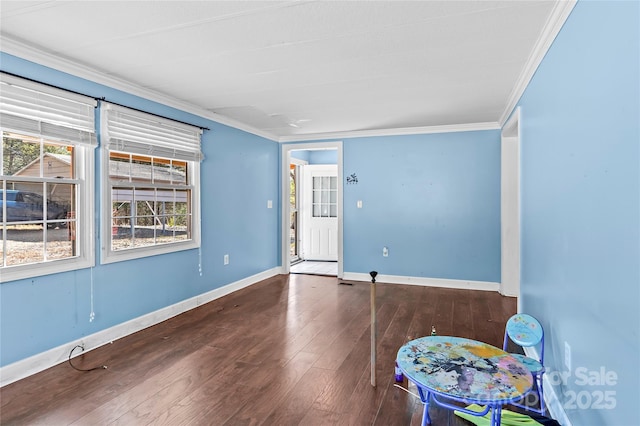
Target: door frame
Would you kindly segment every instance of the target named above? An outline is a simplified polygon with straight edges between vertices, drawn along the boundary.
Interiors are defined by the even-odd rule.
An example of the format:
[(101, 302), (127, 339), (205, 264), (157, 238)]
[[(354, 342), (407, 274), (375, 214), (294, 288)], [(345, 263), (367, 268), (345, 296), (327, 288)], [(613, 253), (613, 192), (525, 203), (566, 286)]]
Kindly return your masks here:
[[(302, 187), (304, 179), (301, 173), (303, 166), (309, 165), (307, 161), (291, 157), (289, 163), (290, 164), (294, 164), (296, 167), (296, 202), (298, 206), (298, 213), (300, 212), (300, 204), (301, 206), (300, 194), (302, 191)], [(296, 224), (298, 228), (296, 246), (298, 253), (298, 259), (299, 261), (303, 260), (300, 255), (301, 249), (302, 237), (300, 234), (303, 227), (303, 218), (298, 214), (298, 219), (298, 223)], [(290, 257), (289, 262), (291, 263), (292, 259)], [(290, 223), (287, 224), (290, 226)], [(289, 243), (289, 240), (286, 241)]]
[(289, 166), (291, 159), (290, 151), (299, 150), (337, 150), (338, 186), (338, 270), (337, 276), (339, 280), (344, 276), (343, 264), (343, 145), (342, 141), (334, 141), (332, 142), (302, 143), (290, 143), (281, 145), (281, 188), (280, 192), (281, 206), (281, 267), (283, 275), (290, 272), (289, 225), (290, 210), (288, 192), (289, 194)]
[[(501, 276), (500, 293), (506, 296), (518, 297), (518, 313), (521, 307), (520, 286), (521, 251), (520, 238), (521, 227), (520, 212), (520, 192), (521, 188), (520, 171), (521, 114), (519, 106), (503, 127), (501, 134)], [(515, 183), (515, 186), (508, 187), (508, 183)]]

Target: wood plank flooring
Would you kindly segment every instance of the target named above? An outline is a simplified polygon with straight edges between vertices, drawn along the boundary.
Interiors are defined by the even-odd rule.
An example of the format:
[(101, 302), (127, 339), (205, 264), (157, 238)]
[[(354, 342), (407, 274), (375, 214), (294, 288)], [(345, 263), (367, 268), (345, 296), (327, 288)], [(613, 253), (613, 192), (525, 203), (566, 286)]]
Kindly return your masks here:
[[(75, 358), (74, 365), (83, 368), (105, 365), (109, 368), (80, 373), (64, 363), (0, 389), (0, 424), (5, 425), (299, 425), (420, 425), (423, 405), (413, 396), (394, 385), (394, 360), (399, 347), (410, 339), (430, 334), (432, 323), (440, 335), (452, 335), (476, 339), (501, 347), (505, 321), (516, 311), (516, 299), (503, 297), (496, 293), (377, 283), (378, 346), (377, 351), (377, 388), (370, 386), (370, 348), (369, 283), (338, 284), (336, 277), (282, 275), (271, 278)], [(467, 425), (471, 424), (445, 410), (431, 407), (433, 425)]]

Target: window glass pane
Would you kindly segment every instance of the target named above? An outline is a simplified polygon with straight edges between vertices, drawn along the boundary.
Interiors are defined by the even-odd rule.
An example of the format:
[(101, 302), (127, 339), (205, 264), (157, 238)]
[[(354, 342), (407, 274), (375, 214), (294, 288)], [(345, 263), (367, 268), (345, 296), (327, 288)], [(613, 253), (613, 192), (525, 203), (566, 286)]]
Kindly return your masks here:
[(156, 240), (158, 244), (169, 243), (174, 241), (174, 226), (175, 220), (174, 216), (162, 216), (158, 218), (160, 223), (157, 227), (156, 236)]
[(324, 217), (329, 217), (329, 211), (327, 203), (322, 205), (321, 216)]
[(72, 238), (76, 237), (69, 232), (75, 228), (71, 227), (72, 228), (63, 228), (49, 229), (47, 232), (47, 242), (46, 247), (47, 257), (49, 260), (69, 258), (74, 256), (75, 252), (74, 247), (75, 242)]
[[(175, 229), (174, 237), (176, 241), (185, 241), (191, 239), (191, 232), (187, 229), (186, 225), (181, 228), (179, 227)], [(184, 223), (187, 219), (186, 217), (182, 216), (183, 217), (178, 216), (174, 219), (176, 219), (176, 223)]]
[(47, 215), (49, 227), (64, 227), (71, 216), (76, 214), (71, 210), (74, 203), (76, 188), (76, 184), (52, 183), (47, 183), (46, 186), (48, 195), (47, 206)]
[(154, 226), (149, 226), (148, 224), (149, 222), (147, 218), (135, 219), (135, 233), (133, 241), (133, 247), (140, 247), (155, 245), (156, 230)]
[(316, 190), (321, 188), (321, 178), (319, 177), (313, 177), (312, 189)]
[(321, 216), (321, 212), (320, 205), (316, 204), (314, 204), (313, 207), (313, 217), (319, 217)]
[(330, 177), (330, 189), (335, 190), (337, 190), (337, 177)]
[(131, 223), (132, 214), (131, 207), (133, 204), (133, 190), (128, 188), (112, 188), (112, 227), (111, 231), (112, 241), (112, 250), (118, 250), (131, 247), (132, 232)]
[(337, 191), (331, 191), (330, 194), (330, 202), (335, 204), (336, 202), (337, 204)]
[(332, 204), (331, 206), (330, 204), (330, 217), (337, 217), (337, 206)]
[(131, 163), (131, 177), (132, 181), (137, 182), (152, 182), (152, 168), (151, 157), (139, 156), (133, 155)]
[(44, 261), (44, 231), (41, 225), (22, 225), (11, 225), (7, 226), (7, 237), (6, 246), (7, 250), (6, 257), (6, 266), (10, 266), (40, 262)]
[(153, 164), (153, 181), (157, 183), (171, 183), (172, 179), (171, 175), (172, 171), (171, 164), (171, 160), (158, 158), (153, 158), (152, 162)]
[(133, 189), (125, 188), (112, 188), (112, 216), (115, 218), (124, 218), (132, 216), (131, 211), (131, 206), (133, 203)]
[(1, 211), (0, 218), (5, 219), (7, 223), (15, 223), (28, 222), (42, 226), (44, 225), (44, 208), (43, 187), (43, 183), (37, 182), (10, 181), (6, 183), (7, 190), (3, 197), (7, 200), (2, 204), (6, 204), (6, 219)]
[(191, 238), (191, 229), (190, 225), (191, 219), (191, 214), (187, 215), (175, 215), (174, 218), (175, 222), (176, 232), (180, 232), (181, 235), (184, 234), (189, 238)]
[(74, 178), (72, 163), (73, 159), (73, 147), (59, 144), (45, 143), (43, 147), (42, 176), (46, 177), (63, 178), (70, 179)]
[(172, 160), (172, 182), (177, 184), (188, 185), (187, 163), (182, 161)]
[[(3, 132), (2, 157), (3, 155), (3, 167), (2, 174), (9, 176), (20, 175), (40, 177), (39, 166), (37, 161), (40, 156), (40, 149), (41, 143), (39, 138), (17, 134), (9, 132)], [(35, 162), (35, 167), (28, 166)]]
[(319, 203), (321, 200), (321, 191), (319, 190), (313, 190), (313, 203)]
[(128, 248), (132, 246), (133, 229), (131, 226), (131, 217), (117, 217), (113, 219), (112, 224), (111, 240), (112, 242), (111, 246), (114, 251)]
[(186, 215), (190, 213), (188, 208), (189, 204), (190, 196), (190, 192), (185, 190), (186, 191), (176, 191), (175, 195), (176, 197), (175, 208), (174, 213), (180, 215)]
[(136, 208), (136, 212), (137, 224), (140, 226), (153, 226), (154, 222), (153, 218), (156, 214), (155, 192), (154, 188), (142, 189), (135, 188), (134, 192), (134, 196)]
[(170, 189), (158, 189), (156, 197), (159, 204), (160, 204), (158, 214), (174, 214), (174, 204), (175, 194), (174, 190)]
[(322, 178), (322, 184), (321, 184), (323, 189), (329, 189), (330, 185), (329, 181), (329, 177), (325, 176), (323, 177)]
[(328, 191), (326, 190), (322, 190), (321, 193), (321, 202), (323, 203), (327, 203), (329, 202), (329, 198)]
[(122, 180), (129, 181), (131, 172), (130, 160), (130, 156), (129, 154), (114, 152), (110, 152), (109, 157), (109, 175), (111, 179), (118, 180)]

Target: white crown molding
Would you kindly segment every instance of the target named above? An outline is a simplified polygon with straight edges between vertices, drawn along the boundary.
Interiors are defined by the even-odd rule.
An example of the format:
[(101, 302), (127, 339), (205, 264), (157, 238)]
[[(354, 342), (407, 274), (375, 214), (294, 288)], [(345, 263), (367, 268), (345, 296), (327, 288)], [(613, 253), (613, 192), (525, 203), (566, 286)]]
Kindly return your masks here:
[(294, 142), (298, 142), (322, 140), (352, 138), (360, 137), (391, 136), (442, 133), (487, 130), (494, 130), (502, 128), (498, 122), (484, 122), (482, 123), (475, 123), (448, 125), (429, 126), (404, 128), (396, 128), (369, 130), (338, 132), (333, 132), (284, 136), (279, 138), (279, 143)]
[[(495, 282), (490, 282), (463, 280), (435, 278), (421, 277), (386, 275), (379, 274), (375, 280), (379, 283), (396, 284), (411, 285), (446, 288), (472, 290), (493, 291), (498, 292), (500, 284)], [(360, 281), (370, 281), (372, 277), (367, 273), (344, 272), (343, 280)]]
[(4, 386), (39, 372), (68, 360), (69, 352), (78, 345), (85, 347), (83, 351), (76, 351), (74, 357), (144, 329), (219, 298), (282, 273), (282, 267), (276, 267), (224, 286), (149, 313), (87, 336), (75, 340), (0, 368), (0, 387)]
[[(278, 136), (252, 127), (230, 118), (215, 113), (156, 91), (148, 89), (119, 78), (107, 75), (93, 68), (76, 63), (70, 60), (61, 58), (31, 45), (3, 35), (1, 40), (0, 51), (63, 72), (131, 94), (211, 120), (273, 141), (278, 141)], [(101, 98), (100, 94), (86, 94)]]
[(503, 126), (511, 114), (529, 84), (541, 62), (566, 21), (578, 0), (561, 0), (556, 2), (552, 11), (529, 57), (523, 70), (510, 95), (504, 111), (500, 117), (499, 122), (500, 126)]

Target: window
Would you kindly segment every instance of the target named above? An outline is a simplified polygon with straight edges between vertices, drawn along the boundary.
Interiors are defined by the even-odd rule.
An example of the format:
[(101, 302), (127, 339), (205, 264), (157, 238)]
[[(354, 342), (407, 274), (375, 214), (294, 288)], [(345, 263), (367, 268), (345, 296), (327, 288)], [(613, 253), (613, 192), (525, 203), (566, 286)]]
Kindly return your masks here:
[(93, 266), (93, 234), (90, 227), (93, 222), (93, 195), (94, 149), (96, 145), (94, 114), (96, 103), (94, 99), (8, 75), (0, 73), (0, 130), (2, 137), (0, 144), (0, 221), (2, 225), (0, 251), (0, 282)]
[(337, 217), (337, 177), (327, 176), (314, 176), (312, 184), (313, 197), (312, 202), (312, 211), (313, 217)]
[(201, 130), (195, 127), (115, 105), (106, 103), (102, 106), (103, 140), (103, 186), (102, 243), (102, 261), (106, 263), (199, 247), (200, 239), (199, 164), (202, 158), (200, 147)]

